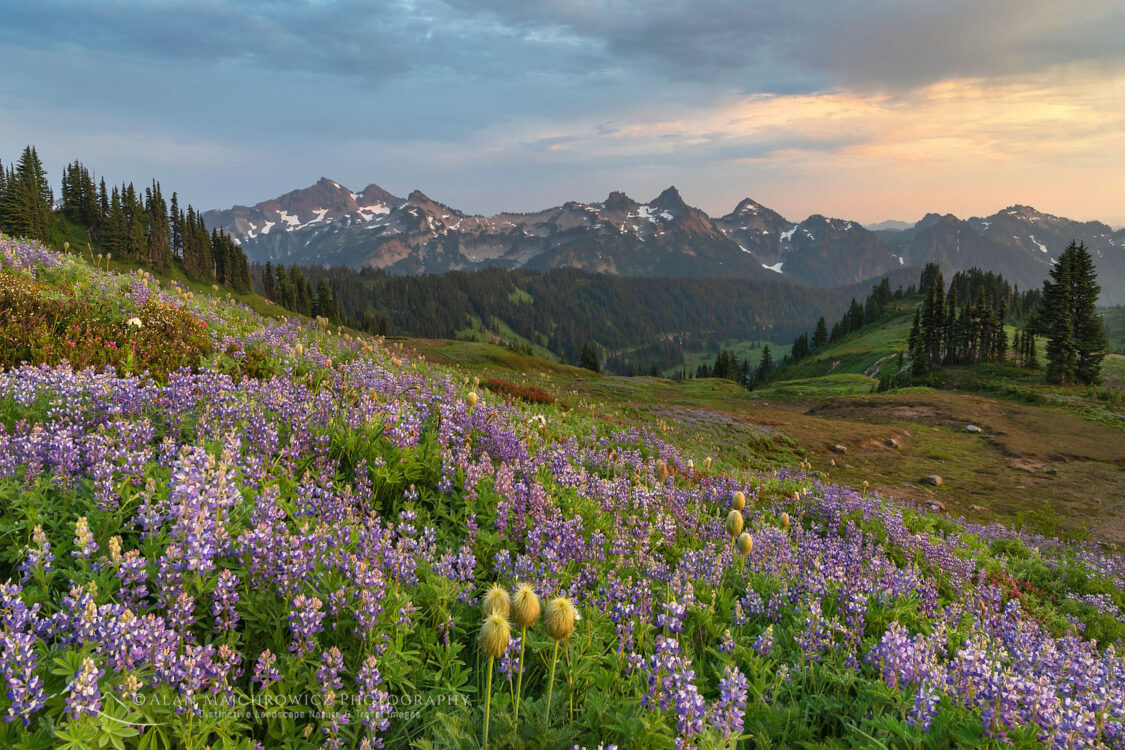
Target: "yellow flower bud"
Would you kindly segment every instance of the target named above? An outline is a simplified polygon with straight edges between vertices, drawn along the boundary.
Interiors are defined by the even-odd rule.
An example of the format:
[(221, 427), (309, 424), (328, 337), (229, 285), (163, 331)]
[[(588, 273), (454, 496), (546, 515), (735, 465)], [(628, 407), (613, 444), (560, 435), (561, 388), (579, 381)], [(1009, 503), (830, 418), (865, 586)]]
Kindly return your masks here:
[(506, 589), (498, 584), (495, 583), (490, 586), (482, 600), (482, 614), (486, 617), (493, 614), (500, 614), (506, 619), (510, 613), (511, 607), (511, 603), (509, 595)]
[(731, 510), (728, 514), (725, 520), (724, 526), (727, 533), (732, 539), (738, 537), (742, 532), (744, 525), (744, 520), (742, 514), (739, 510)]
[(556, 641), (563, 641), (572, 634), (577, 617), (577, 610), (568, 598), (560, 596), (553, 599), (547, 604), (544, 614), (544, 627), (549, 637)]
[(753, 547), (753, 538), (746, 532), (742, 532), (737, 539), (737, 544), (739, 551), (742, 555), (749, 555)]
[(516, 624), (523, 628), (532, 627), (540, 616), (540, 600), (532, 587), (527, 584), (522, 584), (518, 587), (512, 602), (512, 615)]

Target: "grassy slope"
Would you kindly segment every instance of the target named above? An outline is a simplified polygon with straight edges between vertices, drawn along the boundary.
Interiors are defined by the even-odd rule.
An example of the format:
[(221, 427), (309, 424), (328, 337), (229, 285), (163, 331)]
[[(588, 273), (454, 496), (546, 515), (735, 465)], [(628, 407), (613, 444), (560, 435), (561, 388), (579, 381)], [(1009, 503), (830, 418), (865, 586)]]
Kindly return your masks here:
[(1125, 306), (1118, 306), (1120, 307), (1109, 308), (1102, 311), (1103, 318), (1109, 335), (1110, 347), (1110, 351), (1120, 354), (1125, 354)]
[[(870, 392), (880, 367), (894, 367), (910, 327), (905, 316), (848, 338), (789, 371), (794, 377), (750, 393), (725, 380), (706, 379), (678, 382), (661, 378), (596, 376), (587, 371), (523, 356), (495, 346), (461, 342), (415, 341), (412, 347), (434, 361), (461, 366), (471, 372), (544, 388), (570, 405), (597, 408), (619, 424), (643, 423), (677, 436), (693, 448), (732, 464), (755, 468), (784, 466), (806, 457), (833, 480), (858, 485), (865, 481), (884, 494), (915, 501), (939, 500), (952, 513), (980, 520), (1007, 519), (1041, 510), (1047, 500), (1060, 515), (1064, 528), (1077, 533), (1088, 527), (1099, 538), (1125, 542), (1125, 439), (1120, 405), (1104, 401), (1125, 388), (1125, 356), (1107, 356), (1103, 397), (1094, 403), (1086, 390), (1050, 388), (1042, 384), (1042, 376), (1010, 367), (985, 366), (953, 369), (946, 374), (948, 389), (914, 388), (879, 395)], [(919, 481), (932, 473), (943, 476), (943, 486), (934, 488)], [(965, 433), (968, 423), (982, 427), (983, 435)], [(848, 451), (835, 453), (837, 443)]]

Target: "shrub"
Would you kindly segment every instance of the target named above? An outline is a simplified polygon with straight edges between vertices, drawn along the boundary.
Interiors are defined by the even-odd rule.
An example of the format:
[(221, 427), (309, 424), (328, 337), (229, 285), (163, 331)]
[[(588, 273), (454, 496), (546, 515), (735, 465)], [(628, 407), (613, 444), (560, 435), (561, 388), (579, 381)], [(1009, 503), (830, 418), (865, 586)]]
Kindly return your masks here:
[(92, 367), (99, 371), (112, 366), (116, 371), (135, 372), (148, 371), (158, 379), (185, 365), (195, 366), (212, 347), (205, 323), (182, 310), (150, 298), (135, 317), (123, 319), (117, 309), (104, 302), (50, 297), (45, 287), (33, 280), (20, 275), (0, 274), (0, 367), (13, 368), (23, 362), (52, 365), (67, 361), (77, 369)]
[(524, 386), (495, 378), (491, 378), (484, 382), (484, 386), (491, 391), (531, 403), (548, 404), (554, 403), (556, 399), (548, 393), (534, 386)]

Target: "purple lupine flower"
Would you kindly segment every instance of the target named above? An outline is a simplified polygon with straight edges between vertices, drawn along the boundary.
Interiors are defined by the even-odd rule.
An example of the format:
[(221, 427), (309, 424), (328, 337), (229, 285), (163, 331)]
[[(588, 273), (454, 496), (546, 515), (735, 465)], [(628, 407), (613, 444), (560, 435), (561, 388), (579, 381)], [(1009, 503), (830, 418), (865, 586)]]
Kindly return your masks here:
[(67, 687), (67, 694), (65, 711), (68, 716), (75, 718), (85, 715), (94, 716), (100, 712), (101, 704), (101, 693), (98, 686), (98, 680), (104, 674), (104, 670), (100, 670), (92, 658), (87, 657), (83, 661), (81, 666)]
[(507, 681), (511, 681), (518, 670), (522, 669), (518, 656), (520, 651), (520, 647), (522, 640), (520, 636), (513, 636), (509, 638), (504, 654), (501, 657), (498, 667), (499, 674), (504, 677)]
[(907, 719), (907, 723), (928, 732), (940, 701), (941, 696), (933, 686), (927, 683), (923, 683), (918, 690), (913, 707)]
[(137, 549), (125, 551), (115, 574), (120, 583), (120, 594), (122, 601), (128, 605), (132, 605), (144, 599), (148, 594), (146, 585), (147, 579), (147, 561)]
[(295, 597), (289, 617), (289, 626), (294, 638), (288, 648), (300, 657), (315, 650), (316, 646), (316, 634), (323, 631), (322, 621), (324, 616), (321, 599), (314, 597), (307, 597), (303, 594), (299, 594)]
[(87, 516), (82, 516), (77, 519), (76, 524), (74, 542), (75, 549), (71, 551), (71, 555), (76, 558), (83, 559), (90, 559), (93, 554), (98, 550), (98, 546), (88, 525)]
[(213, 601), (211, 611), (215, 619), (215, 633), (231, 632), (237, 625), (240, 619), (236, 606), (239, 600), (239, 594), (237, 589), (239, 582), (238, 577), (228, 569), (223, 569), (219, 574), (213, 594)]
[(31, 715), (43, 707), (47, 697), (43, 687), (43, 682), (36, 672), (38, 659), (35, 649), (36, 639), (32, 633), (11, 632), (0, 637), (0, 671), (3, 675), (10, 704), (3, 720), (9, 722), (19, 718), (24, 726), (29, 726)]
[(33, 530), (32, 539), (33, 546), (29, 545), (26, 550), (26, 556), (19, 568), (22, 574), (21, 584), (29, 581), (36, 570), (47, 573), (53, 569), (52, 562), (56, 559), (50, 551), (50, 544), (43, 530), (41, 525), (36, 525)]
[(687, 609), (686, 605), (681, 604), (674, 600), (664, 603), (664, 611), (656, 619), (656, 623), (657, 627), (667, 628), (668, 632), (674, 634), (683, 632), (684, 628), (684, 620), (687, 613)]
[(326, 689), (338, 690), (342, 688), (342, 682), (339, 676), (344, 666), (343, 654), (334, 646), (322, 654), (322, 664), (317, 671), (318, 682)]
[(330, 714), (328, 725), (322, 727), (322, 732), (328, 736), (324, 747), (337, 750), (343, 745), (343, 739), (340, 735), (340, 729), (349, 723), (349, 714), (333, 710), (336, 704), (336, 691), (342, 688), (343, 683), (339, 676), (344, 666), (343, 654), (334, 646), (322, 654), (323, 664), (317, 669), (317, 676), (322, 688), (322, 698), (324, 711)]
[(774, 644), (774, 629), (772, 623), (756, 638), (752, 646), (755, 652), (763, 657), (767, 657), (771, 654)]
[(271, 684), (280, 680), (281, 676), (275, 666), (277, 658), (268, 648), (260, 654), (254, 669), (253, 677), (253, 681), (259, 684), (263, 690), (269, 687)]
[(724, 669), (724, 674), (719, 683), (720, 696), (713, 709), (712, 716), (712, 722), (720, 731), (725, 739), (742, 732), (746, 703), (749, 692), (749, 684), (747, 679), (738, 668), (727, 665)]
[[(373, 732), (383, 732), (389, 727), (389, 716), (393, 710), (389, 694), (381, 688), (382, 680), (379, 670), (376, 657), (370, 655), (364, 662), (357, 676), (357, 681), (359, 688), (358, 700), (364, 725)], [(382, 739), (375, 738), (374, 746), (379, 748), (383, 747)]]

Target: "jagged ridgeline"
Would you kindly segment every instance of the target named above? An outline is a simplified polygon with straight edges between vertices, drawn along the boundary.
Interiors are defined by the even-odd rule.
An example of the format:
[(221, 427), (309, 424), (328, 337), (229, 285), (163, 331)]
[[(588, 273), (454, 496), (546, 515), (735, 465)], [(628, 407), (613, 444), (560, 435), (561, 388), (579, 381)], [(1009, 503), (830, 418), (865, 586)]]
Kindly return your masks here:
[(159, 182), (152, 180), (150, 185), (139, 190), (130, 182), (108, 188), (104, 177), (99, 178), (78, 160), (64, 167), (57, 201), (35, 147), (27, 146), (14, 164), (0, 167), (0, 230), (54, 244), (144, 264), (159, 271), (177, 264), (190, 279), (218, 282), (240, 291), (250, 291), (249, 265), (241, 247), (227, 234), (219, 229), (207, 231), (200, 212), (190, 205), (183, 209), (175, 192), (167, 200)]

